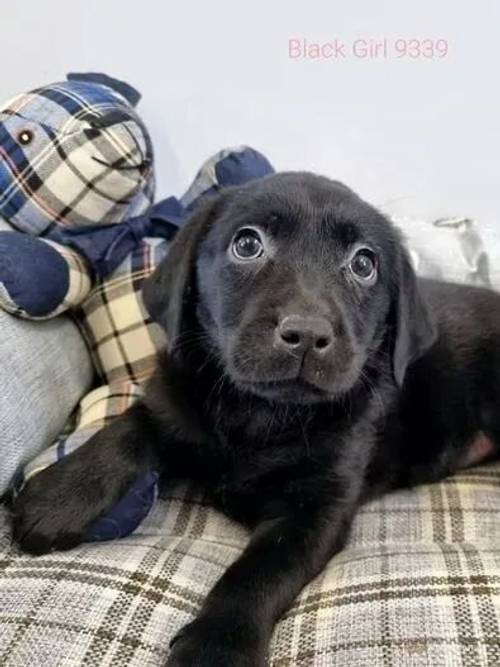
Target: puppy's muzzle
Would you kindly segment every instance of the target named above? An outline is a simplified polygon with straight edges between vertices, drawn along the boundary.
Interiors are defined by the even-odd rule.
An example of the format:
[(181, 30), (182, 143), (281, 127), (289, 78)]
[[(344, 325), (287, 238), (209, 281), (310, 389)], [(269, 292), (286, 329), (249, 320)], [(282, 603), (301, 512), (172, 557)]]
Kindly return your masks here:
[(284, 317), (279, 323), (275, 330), (274, 343), (277, 348), (297, 356), (303, 356), (307, 354), (313, 354), (316, 356), (321, 357), (329, 351), (333, 343), (334, 336), (332, 327), (329, 321), (323, 317), (309, 316), (303, 316), (296, 314), (292, 314)]

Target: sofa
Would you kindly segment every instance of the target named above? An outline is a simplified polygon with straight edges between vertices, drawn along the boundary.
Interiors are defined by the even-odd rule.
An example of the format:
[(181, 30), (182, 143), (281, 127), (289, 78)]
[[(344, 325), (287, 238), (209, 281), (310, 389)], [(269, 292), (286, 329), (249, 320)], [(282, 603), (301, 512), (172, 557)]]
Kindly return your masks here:
[[(394, 493), (364, 506), (357, 516), (348, 545), (301, 594), (277, 625), (271, 644), (270, 664), (276, 667), (306, 666), (365, 667), (475, 667), (500, 664), (500, 464), (491, 464), (464, 471), (439, 483)], [(247, 531), (212, 509), (200, 489), (181, 483), (163, 489), (151, 513), (134, 533), (117, 541), (85, 544), (71, 551), (38, 557), (23, 555), (11, 541), (8, 511), (0, 505), (0, 667), (136, 666), (141, 667), (162, 665), (168, 653), (168, 643), (178, 629), (194, 617), (209, 589), (244, 548), (249, 538)], [(5, 490), (16, 468), (50, 443), (68, 421), (80, 397), (92, 387), (93, 377), (90, 359), (79, 332), (67, 315), (44, 323), (25, 322), (0, 311), (0, 494)]]

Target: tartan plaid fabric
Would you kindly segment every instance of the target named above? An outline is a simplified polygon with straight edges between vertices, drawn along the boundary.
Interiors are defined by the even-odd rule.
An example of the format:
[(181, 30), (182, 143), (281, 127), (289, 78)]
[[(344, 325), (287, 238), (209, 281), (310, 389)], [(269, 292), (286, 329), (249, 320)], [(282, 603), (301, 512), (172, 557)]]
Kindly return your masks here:
[(53, 317), (71, 307), (74, 307), (80, 304), (90, 291), (91, 287), (91, 280), (88, 267), (80, 254), (67, 247), (48, 240), (43, 240), (53, 247), (60, 253), (67, 263), (69, 271), (69, 285), (67, 293), (63, 301), (57, 309), (49, 315)]
[(82, 445), (95, 433), (114, 418), (123, 413), (138, 398), (142, 395), (142, 388), (133, 382), (126, 381), (98, 387), (83, 398), (79, 406), (77, 413), (59, 439), (51, 446), (29, 462), (22, 470), (18, 471), (14, 483), (14, 491), (18, 492), (24, 484), (33, 476), (50, 465), (60, 460)]
[[(304, 591), (280, 621), (272, 638), (272, 667), (497, 667), (500, 663), (500, 521), (500, 463), (467, 470), (443, 482), (389, 495), (364, 507), (356, 519), (349, 544)], [(168, 652), (168, 641), (180, 627), (195, 616), (210, 588), (247, 543), (247, 532), (209, 507), (197, 489), (180, 486), (168, 489), (151, 514), (133, 535), (115, 542), (83, 545), (73, 551), (34, 558), (19, 554), (10, 541), (6, 514), (0, 514), (0, 665), (7, 667), (68, 667), (73, 665), (152, 667), (162, 665)]]
[(123, 96), (108, 86), (88, 81), (71, 80), (46, 86), (16, 97), (0, 109), (0, 214), (18, 230), (32, 234), (57, 238), (57, 228), (113, 223), (117, 223), (146, 211), (153, 199), (154, 184), (151, 143), (146, 129), (133, 108)]
[(131, 381), (125, 381), (103, 386), (102, 386), (87, 394), (81, 402), (75, 429), (83, 429), (91, 427), (97, 428), (101, 428), (114, 418), (120, 415), (134, 403), (137, 399), (143, 395), (143, 391), (141, 386)]
[(145, 278), (149, 276), (168, 250), (168, 242), (158, 238), (146, 238), (121, 264), (112, 275), (98, 282), (77, 313), (77, 320), (89, 346), (100, 380), (105, 383), (113, 383), (123, 381), (142, 382), (150, 376), (154, 367), (157, 350), (165, 344), (165, 336), (160, 327), (151, 320), (144, 307), (140, 291)]

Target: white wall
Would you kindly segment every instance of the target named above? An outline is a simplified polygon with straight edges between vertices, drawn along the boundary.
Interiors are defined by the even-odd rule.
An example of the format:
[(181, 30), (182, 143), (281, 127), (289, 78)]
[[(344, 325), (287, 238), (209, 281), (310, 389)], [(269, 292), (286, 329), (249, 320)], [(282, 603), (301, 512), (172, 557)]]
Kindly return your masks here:
[[(215, 0), (208, 2), (189, 0), (61, 0), (4, 2), (2, 9), (2, 73), (0, 77), (0, 98), (7, 98), (20, 91), (64, 77), (66, 71), (103, 71), (129, 81), (144, 93), (140, 109), (151, 130), (156, 148), (160, 195), (182, 192), (203, 160), (221, 147), (248, 142), (266, 153), (279, 169), (312, 169), (344, 180), (368, 199), (392, 212), (433, 215), (469, 214), (493, 226), (498, 218), (500, 137), (499, 34), (500, 3), (490, 0), (461, 3), (457, 0), (375, 0), (266, 0)], [(449, 42), (449, 55), (442, 60), (348, 59), (343, 60), (299, 61), (288, 58), (288, 39), (297, 37), (317, 41), (342, 40), (348, 44), (359, 38), (443, 38)]]

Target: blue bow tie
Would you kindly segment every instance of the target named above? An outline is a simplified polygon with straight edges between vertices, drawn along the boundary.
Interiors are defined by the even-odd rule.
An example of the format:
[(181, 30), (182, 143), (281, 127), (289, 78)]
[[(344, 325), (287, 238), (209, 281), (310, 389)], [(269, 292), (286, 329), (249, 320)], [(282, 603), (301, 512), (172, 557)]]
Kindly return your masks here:
[(50, 235), (51, 240), (73, 248), (81, 253), (87, 260), (98, 277), (102, 279), (114, 271), (130, 252), (134, 250), (145, 237), (157, 237), (170, 240), (189, 215), (189, 211), (174, 197), (169, 197), (150, 208), (147, 213), (130, 219), (119, 224), (81, 227), (72, 229), (57, 228), (53, 229)]

